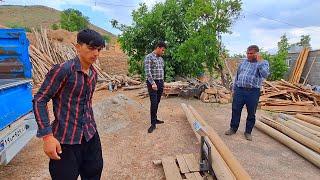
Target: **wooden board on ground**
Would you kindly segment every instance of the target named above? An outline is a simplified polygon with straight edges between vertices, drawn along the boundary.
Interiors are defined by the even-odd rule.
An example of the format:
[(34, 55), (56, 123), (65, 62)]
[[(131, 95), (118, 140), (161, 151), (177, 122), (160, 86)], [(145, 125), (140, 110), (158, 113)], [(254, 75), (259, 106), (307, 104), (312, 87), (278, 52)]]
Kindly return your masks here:
[[(181, 155), (176, 155), (176, 159), (175, 157), (167, 157), (160, 159), (162, 160), (156, 160), (152, 162), (156, 165), (160, 165), (162, 164), (164, 170), (165, 176), (167, 180), (180, 180), (184, 178), (185, 176), (187, 179), (198, 180), (203, 180), (204, 178), (200, 173), (200, 163), (196, 161), (194, 154), (179, 154)], [(211, 175), (207, 174), (203, 176), (208, 177), (212, 177)]]
[(165, 174), (167, 180), (181, 180), (182, 178), (180, 174), (179, 168), (177, 166), (175, 159), (172, 157), (167, 157), (162, 159), (162, 163)]
[(187, 179), (188, 180), (203, 180), (204, 179), (200, 174), (199, 172), (194, 172), (192, 173), (186, 173), (185, 175)]
[(184, 154), (183, 156), (186, 162), (188, 167), (191, 172), (196, 172), (200, 171), (199, 162), (198, 164), (193, 154)]
[(190, 172), (186, 162), (183, 156), (184, 155), (177, 155), (176, 158), (177, 156), (177, 161), (179, 165), (180, 171), (182, 173), (186, 173)]

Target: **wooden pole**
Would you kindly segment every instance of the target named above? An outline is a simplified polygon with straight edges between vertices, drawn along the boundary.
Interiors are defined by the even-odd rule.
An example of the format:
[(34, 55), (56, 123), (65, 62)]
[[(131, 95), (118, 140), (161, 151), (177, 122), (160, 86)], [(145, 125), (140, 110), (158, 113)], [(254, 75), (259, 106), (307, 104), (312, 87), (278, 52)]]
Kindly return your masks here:
[(314, 130), (318, 132), (320, 132), (320, 127), (314, 125), (301, 120), (286, 114), (280, 113), (279, 112), (279, 117), (280, 117), (286, 120), (291, 120), (297, 123), (307, 127)]
[(258, 120), (257, 120), (255, 124), (255, 127), (259, 129), (261, 131), (272, 137), (288, 147), (315, 165), (319, 168), (320, 168), (320, 155), (304, 146), (292, 139), (278, 131), (267, 125)]
[(238, 161), (234, 156), (227, 146), (226, 146), (222, 140), (214, 130), (212, 127), (208, 126), (206, 122), (200, 115), (193, 107), (189, 105), (189, 108), (197, 120), (206, 128), (208, 135), (209, 138), (213, 144), (214, 144), (218, 151), (233, 173), (235, 175), (236, 179), (247, 180), (251, 179), (251, 178)]
[(320, 153), (320, 143), (317, 142), (309, 138), (304, 136), (293, 130), (275, 121), (267, 117), (263, 116), (261, 116), (263, 117), (259, 120), (266, 124), (274, 128), (290, 137), (298, 142), (302, 144), (319, 153)]
[[(218, 152), (216, 148), (208, 138), (206, 136), (206, 139), (209, 144), (211, 148), (211, 153), (212, 161), (213, 161), (211, 165), (218, 180), (229, 180), (236, 179), (229, 168), (226, 163)], [(187, 117), (187, 119), (191, 126), (197, 137), (198, 141), (200, 141), (200, 134), (205, 135), (205, 130), (195, 129), (194, 124), (195, 123), (199, 123), (190, 110), (187, 106), (186, 104), (181, 104), (182, 107)]]
[(311, 139), (316, 141), (316, 142), (320, 143), (320, 139), (317, 135), (312, 133), (313, 132), (310, 132), (302, 127), (302, 126), (298, 124), (293, 121), (287, 121), (281, 118), (278, 118), (277, 121), (278, 122), (295, 131)]
[(315, 125), (319, 127), (320, 127), (320, 119), (318, 118), (313, 117), (301, 114), (296, 114), (295, 117), (299, 119), (308, 123), (314, 124)]

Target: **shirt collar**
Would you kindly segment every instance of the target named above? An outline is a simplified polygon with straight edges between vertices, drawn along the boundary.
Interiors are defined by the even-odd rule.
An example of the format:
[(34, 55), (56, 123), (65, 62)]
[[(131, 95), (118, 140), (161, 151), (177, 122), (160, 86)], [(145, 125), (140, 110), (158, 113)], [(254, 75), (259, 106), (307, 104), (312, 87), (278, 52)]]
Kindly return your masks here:
[(82, 71), (80, 60), (78, 56), (76, 56), (75, 59), (75, 70), (78, 71)]
[[(82, 73), (82, 69), (79, 57), (77, 55), (74, 60), (75, 60), (75, 70), (77, 71), (81, 71)], [(94, 75), (96, 72), (95, 67), (94, 69), (93, 65), (90, 66), (91, 73), (89, 73), (89, 77), (91, 75)]]

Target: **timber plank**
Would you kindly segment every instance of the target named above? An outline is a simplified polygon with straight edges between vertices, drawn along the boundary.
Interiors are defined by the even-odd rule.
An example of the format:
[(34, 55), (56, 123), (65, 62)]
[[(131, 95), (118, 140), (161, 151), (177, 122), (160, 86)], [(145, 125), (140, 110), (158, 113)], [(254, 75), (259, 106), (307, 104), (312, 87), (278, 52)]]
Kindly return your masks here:
[(162, 158), (162, 163), (165, 174), (167, 180), (182, 180), (182, 177), (181, 177), (179, 169), (174, 158), (172, 157), (165, 157), (167, 158)]
[(184, 158), (183, 155), (178, 155), (176, 156), (178, 164), (180, 168), (180, 172), (184, 174), (185, 173), (191, 172), (190, 171)]
[(196, 172), (200, 171), (199, 162), (198, 164), (193, 154), (183, 154), (183, 156), (190, 171), (192, 172)]

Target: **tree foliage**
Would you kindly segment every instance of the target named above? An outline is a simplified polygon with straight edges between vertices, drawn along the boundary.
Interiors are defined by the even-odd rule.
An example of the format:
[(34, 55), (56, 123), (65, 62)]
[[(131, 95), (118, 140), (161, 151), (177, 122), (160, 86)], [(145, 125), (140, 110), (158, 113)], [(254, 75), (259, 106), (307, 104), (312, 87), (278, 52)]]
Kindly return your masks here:
[(270, 76), (267, 78), (270, 80), (278, 80), (283, 78), (288, 69), (288, 66), (286, 62), (288, 54), (289, 45), (287, 36), (285, 34), (283, 35), (282, 35), (279, 42), (278, 43), (278, 50), (276, 54), (275, 55), (271, 55), (267, 53), (266, 52), (262, 53), (263, 58), (269, 61), (270, 69)]
[(63, 11), (60, 16), (60, 25), (62, 29), (65, 29), (72, 32), (74, 31), (78, 31), (87, 28), (89, 24), (89, 18), (85, 16), (78, 10), (70, 8)]
[(303, 47), (310, 48), (311, 47), (310, 42), (311, 40), (310, 35), (301, 35), (300, 42), (298, 42), (298, 45)]
[(119, 40), (122, 48), (130, 58), (129, 63), (130, 67), (129, 71), (132, 73), (144, 74), (143, 60), (146, 54), (152, 52), (155, 43), (161, 40), (166, 42), (168, 46), (164, 57), (165, 63), (166, 81), (172, 80), (176, 75), (189, 76), (195, 76), (207, 70), (211, 72), (214, 70), (221, 70), (223, 65), (220, 58), (222, 46), (220, 36), (221, 33), (229, 33), (229, 29), (233, 22), (238, 18), (241, 8), (241, 0), (167, 0), (163, 3), (157, 3), (150, 11), (145, 4), (140, 4), (139, 8), (133, 11), (132, 15), (133, 19), (133, 23), (129, 26), (121, 25), (115, 19), (111, 22), (113, 26), (121, 30), (122, 34), (120, 35)]

